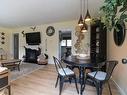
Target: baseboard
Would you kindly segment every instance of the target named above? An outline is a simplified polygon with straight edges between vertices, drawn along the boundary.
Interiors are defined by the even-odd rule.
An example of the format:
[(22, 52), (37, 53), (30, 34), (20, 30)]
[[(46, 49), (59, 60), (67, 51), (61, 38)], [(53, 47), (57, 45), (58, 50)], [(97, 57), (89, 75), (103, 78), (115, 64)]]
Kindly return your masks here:
[(121, 95), (127, 95), (125, 93), (122, 89), (117, 83), (114, 79), (113, 81), (113, 77), (112, 80), (115, 84), (119, 91)]

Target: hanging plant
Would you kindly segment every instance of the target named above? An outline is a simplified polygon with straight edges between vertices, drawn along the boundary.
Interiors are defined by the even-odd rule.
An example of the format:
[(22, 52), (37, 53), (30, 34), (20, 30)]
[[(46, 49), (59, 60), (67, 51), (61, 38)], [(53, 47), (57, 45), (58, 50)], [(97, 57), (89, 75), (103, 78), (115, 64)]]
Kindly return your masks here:
[(103, 15), (101, 18), (101, 20), (105, 25), (110, 32), (114, 27), (117, 31), (117, 24), (124, 23), (122, 22), (127, 22), (127, 0), (105, 0), (104, 3), (104, 5), (99, 9), (102, 11)]

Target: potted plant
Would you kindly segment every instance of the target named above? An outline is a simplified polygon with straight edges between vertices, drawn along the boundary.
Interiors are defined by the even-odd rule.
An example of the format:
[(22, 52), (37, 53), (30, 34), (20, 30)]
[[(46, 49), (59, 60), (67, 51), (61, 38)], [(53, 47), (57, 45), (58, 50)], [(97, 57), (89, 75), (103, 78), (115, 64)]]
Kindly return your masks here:
[(109, 32), (110, 31), (114, 28), (114, 29), (118, 30), (117, 25), (118, 24), (120, 24), (124, 22), (127, 22), (127, 0), (105, 0), (104, 3), (104, 4), (100, 9), (103, 14), (103, 17), (102, 15), (101, 20), (105, 25)]

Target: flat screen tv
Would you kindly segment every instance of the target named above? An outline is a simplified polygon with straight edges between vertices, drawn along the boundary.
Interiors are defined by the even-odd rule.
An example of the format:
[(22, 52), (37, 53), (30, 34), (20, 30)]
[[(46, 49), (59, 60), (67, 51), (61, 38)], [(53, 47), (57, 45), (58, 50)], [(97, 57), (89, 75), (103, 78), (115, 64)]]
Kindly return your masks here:
[(41, 39), (40, 32), (33, 32), (29, 33), (26, 33), (26, 43), (29, 45), (39, 45), (41, 43)]

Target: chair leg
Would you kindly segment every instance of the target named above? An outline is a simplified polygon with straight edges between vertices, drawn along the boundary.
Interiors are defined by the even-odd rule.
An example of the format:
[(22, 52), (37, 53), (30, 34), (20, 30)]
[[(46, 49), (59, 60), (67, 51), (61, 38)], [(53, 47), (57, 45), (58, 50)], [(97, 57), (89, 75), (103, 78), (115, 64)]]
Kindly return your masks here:
[(64, 81), (64, 77), (61, 77), (60, 75), (60, 82), (59, 91), (59, 95), (61, 95), (62, 90)]
[(58, 83), (59, 77), (59, 76), (58, 74), (55, 86), (56, 89)]
[(78, 95), (79, 94), (79, 90), (77, 84), (76, 76), (74, 75), (75, 84)]
[(110, 81), (107, 82), (110, 94), (111, 95), (112, 95), (111, 88), (109, 82)]
[(97, 95), (99, 95), (99, 83), (95, 82), (96, 89), (97, 93)]
[(102, 95), (102, 84), (104, 83), (100, 82), (99, 83), (99, 95)]
[(71, 85), (71, 82), (72, 78), (69, 78), (69, 82)]
[(95, 82), (97, 93), (97, 95), (102, 95), (102, 83), (100, 82)]

